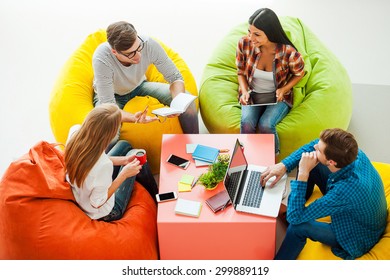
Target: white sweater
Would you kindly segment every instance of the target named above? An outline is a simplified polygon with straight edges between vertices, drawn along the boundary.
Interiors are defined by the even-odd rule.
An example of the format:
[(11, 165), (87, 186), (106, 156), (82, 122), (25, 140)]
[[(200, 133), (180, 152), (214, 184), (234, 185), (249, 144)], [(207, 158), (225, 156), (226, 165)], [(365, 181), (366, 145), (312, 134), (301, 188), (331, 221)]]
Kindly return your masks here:
[(124, 95), (130, 93), (146, 79), (145, 74), (149, 66), (153, 64), (164, 77), (167, 82), (172, 83), (178, 80), (183, 81), (183, 77), (173, 62), (168, 56), (160, 44), (151, 38), (139, 36), (144, 40), (144, 47), (141, 52), (141, 59), (139, 63), (128, 66), (123, 66), (111, 51), (111, 47), (107, 41), (98, 46), (94, 53), (92, 61), (94, 73), (93, 87), (98, 96), (100, 103), (115, 103), (114, 93), (120, 95)]

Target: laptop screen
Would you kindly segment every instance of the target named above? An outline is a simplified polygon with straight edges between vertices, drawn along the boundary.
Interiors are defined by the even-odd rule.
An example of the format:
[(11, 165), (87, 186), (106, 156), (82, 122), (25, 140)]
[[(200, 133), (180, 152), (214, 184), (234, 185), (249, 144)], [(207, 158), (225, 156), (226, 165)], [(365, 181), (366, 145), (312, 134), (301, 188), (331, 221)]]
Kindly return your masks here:
[(243, 152), (243, 150), (238, 139), (237, 139), (229, 164), (224, 180), (224, 185), (226, 189), (233, 204), (234, 204), (238, 191), (243, 172), (247, 169), (247, 161)]

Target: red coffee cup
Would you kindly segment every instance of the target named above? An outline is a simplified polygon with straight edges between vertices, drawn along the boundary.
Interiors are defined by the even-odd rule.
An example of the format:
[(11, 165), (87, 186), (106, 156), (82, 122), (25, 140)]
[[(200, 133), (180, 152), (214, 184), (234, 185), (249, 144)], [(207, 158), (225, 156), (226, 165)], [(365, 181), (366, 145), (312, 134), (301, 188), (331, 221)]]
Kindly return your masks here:
[(135, 152), (135, 156), (139, 161), (141, 165), (145, 164), (147, 160), (146, 151), (142, 149), (137, 149)]

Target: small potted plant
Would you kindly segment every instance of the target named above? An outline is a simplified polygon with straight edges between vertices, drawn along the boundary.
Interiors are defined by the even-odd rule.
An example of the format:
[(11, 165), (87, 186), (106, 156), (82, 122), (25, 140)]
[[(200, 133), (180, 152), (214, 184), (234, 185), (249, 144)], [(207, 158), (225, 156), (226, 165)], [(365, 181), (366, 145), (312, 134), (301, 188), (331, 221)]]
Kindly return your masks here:
[(210, 166), (209, 167), (207, 172), (202, 174), (199, 179), (199, 182), (204, 186), (206, 190), (212, 190), (216, 188), (219, 182), (223, 180), (228, 167), (230, 156), (229, 154), (221, 154), (220, 156), (219, 154), (217, 161)]

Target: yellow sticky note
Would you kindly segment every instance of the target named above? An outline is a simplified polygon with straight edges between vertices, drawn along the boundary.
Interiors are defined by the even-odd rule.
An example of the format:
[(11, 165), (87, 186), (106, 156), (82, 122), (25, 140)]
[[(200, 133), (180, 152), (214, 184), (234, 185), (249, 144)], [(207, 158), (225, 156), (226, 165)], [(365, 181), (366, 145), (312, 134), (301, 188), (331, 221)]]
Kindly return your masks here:
[(178, 191), (181, 192), (186, 192), (191, 191), (192, 187), (191, 189), (191, 185), (186, 184), (179, 182), (178, 185)]

